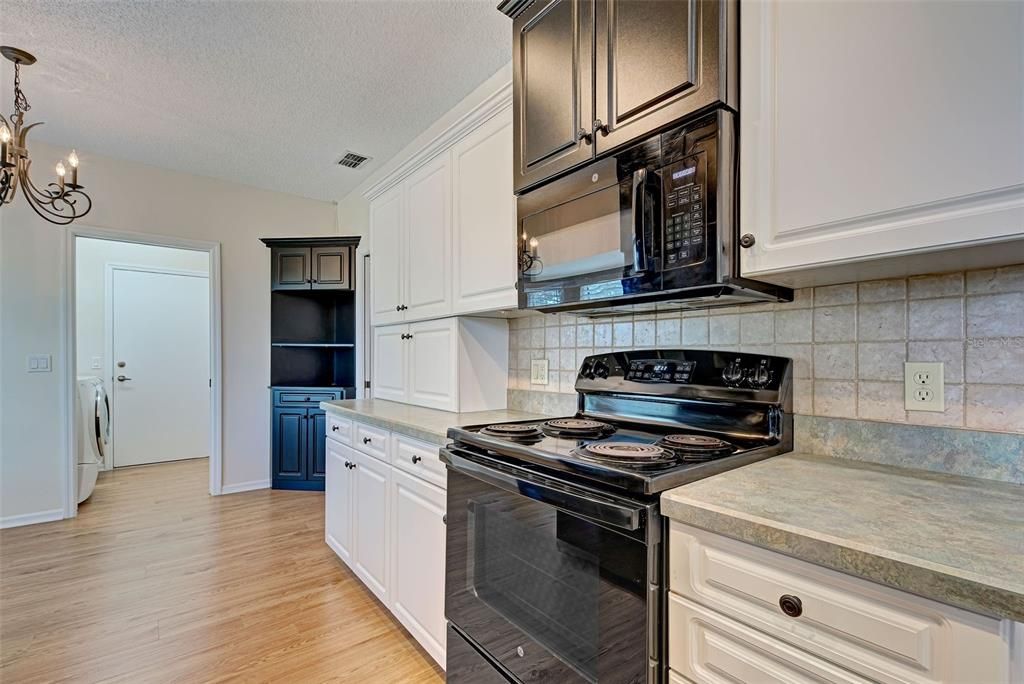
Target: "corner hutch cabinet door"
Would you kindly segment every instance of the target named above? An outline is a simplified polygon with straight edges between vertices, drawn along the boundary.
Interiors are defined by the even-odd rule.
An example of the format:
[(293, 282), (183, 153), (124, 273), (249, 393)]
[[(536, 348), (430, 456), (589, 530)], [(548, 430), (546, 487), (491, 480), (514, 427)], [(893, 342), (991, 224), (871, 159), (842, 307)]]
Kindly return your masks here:
[[(745, 2), (741, 10), (740, 232), (754, 235), (754, 247), (740, 250), (743, 275), (798, 286), (826, 282), (811, 272), (801, 281), (798, 271), (898, 255), (905, 276), (908, 258), (919, 258), (930, 272), (963, 267), (963, 260), (943, 263), (934, 251), (1020, 238), (1024, 235), (1024, 102), (1024, 2), (906, 2), (887, 4), (883, 19), (869, 2)], [(863, 267), (847, 278), (863, 277)], [(1008, 249), (1006, 259), (1020, 262)]]
[(371, 386), (374, 398), (403, 402), (407, 400), (407, 388), (406, 375), (410, 341), (406, 337), (409, 326), (403, 325), (376, 327), (373, 333), (373, 372)]
[(445, 525), (446, 497), (444, 491), (399, 470), (393, 468), (391, 492), (392, 570), (390, 589), (392, 601), (391, 608), (400, 621), (428, 653), (443, 667), (445, 660), (445, 618), (444, 614), (445, 552)]
[(454, 318), (420, 322), (409, 325), (409, 333), (412, 337), (407, 340), (409, 347), (407, 382), (407, 401), (420, 406), (451, 411), (457, 411), (458, 363), (458, 338), (459, 320)]
[(450, 154), (446, 151), (412, 174), (406, 182), (406, 227), (404, 231), (403, 247), (406, 251), (403, 271), (405, 278), (402, 303), (409, 307), (405, 312), (405, 321), (443, 315), (451, 312), (451, 177)]
[(403, 244), (404, 184), (400, 184), (373, 200), (370, 205), (371, 260), (372, 300), (372, 323), (377, 325), (404, 321), (404, 314), (401, 309), (403, 289)]
[(273, 408), (273, 445), (272, 449), (273, 479), (277, 481), (286, 480), (307, 480), (307, 410), (303, 408)]
[(580, 131), (590, 136), (593, 124), (593, 0), (540, 0), (525, 11), (513, 21), (513, 97), (516, 120), (515, 135), (515, 168), (514, 179), (516, 192), (593, 158), (594, 149), (589, 137), (581, 136)]
[(323, 481), (325, 474), (326, 448), (326, 413), (322, 410), (310, 408), (307, 412), (307, 480)]
[(453, 284), (453, 308), (458, 314), (517, 307), (516, 273), (516, 205), (512, 187), (513, 150), (512, 111), (510, 107), (502, 111), (455, 145), (452, 151), (454, 198), (452, 227), (453, 237), (452, 262)]
[(311, 289), (332, 290), (345, 290), (352, 289), (353, 283), (351, 269), (351, 248), (344, 246), (337, 246), (333, 247), (311, 247)]
[(353, 450), (350, 454), (356, 467), (352, 469), (354, 481), (354, 536), (355, 558), (354, 570), (372, 592), (386, 605), (390, 605), (389, 584), (389, 555), (390, 551), (389, 504), (388, 500), (392, 467), (376, 459)]
[(276, 247), (271, 249), (272, 265), (272, 290), (310, 290), (311, 269), (310, 256), (310, 247)]
[(727, 87), (720, 74), (729, 70), (719, 59), (723, 53), (719, 48), (720, 26), (728, 38), (730, 21), (735, 35), (735, 3), (730, 0), (597, 0), (595, 12), (595, 116), (610, 130), (606, 135), (597, 130), (594, 141), (597, 155), (644, 137), (694, 111), (720, 100), (728, 100)]
[(327, 543), (342, 561), (352, 567), (353, 562), (353, 517), (354, 505), (353, 470), (345, 465), (355, 462), (352, 450), (331, 440), (326, 440), (325, 503), (325, 538)]

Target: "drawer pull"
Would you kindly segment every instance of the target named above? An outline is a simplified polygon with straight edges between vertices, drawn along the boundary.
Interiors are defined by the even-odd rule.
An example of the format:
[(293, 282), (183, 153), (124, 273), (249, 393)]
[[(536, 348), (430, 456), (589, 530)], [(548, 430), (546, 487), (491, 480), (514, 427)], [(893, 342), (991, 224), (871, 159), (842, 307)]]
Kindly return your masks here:
[(339, 428), (339, 426), (337, 425), (332, 425), (331, 430), (332, 428), (332, 432), (337, 432)]
[(370, 444), (372, 440), (368, 437), (364, 437), (362, 440), (363, 444)]
[(802, 602), (798, 597), (786, 594), (781, 596), (779, 600), (779, 605), (781, 609), (786, 615), (794, 618), (799, 617), (802, 613)]
[(411, 463), (416, 464), (423, 459), (418, 455), (413, 455), (411, 458)]

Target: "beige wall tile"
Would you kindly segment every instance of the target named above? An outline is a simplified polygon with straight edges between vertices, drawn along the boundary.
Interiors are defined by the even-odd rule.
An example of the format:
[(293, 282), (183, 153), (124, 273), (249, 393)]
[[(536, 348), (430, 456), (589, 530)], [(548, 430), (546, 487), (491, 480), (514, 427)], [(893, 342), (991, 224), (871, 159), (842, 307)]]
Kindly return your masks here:
[(610, 322), (594, 323), (594, 344), (595, 348), (607, 348), (612, 346), (612, 325)]
[(744, 344), (761, 344), (774, 342), (774, 313), (768, 311), (759, 313), (745, 313), (740, 316), (740, 341)]
[(613, 328), (612, 343), (615, 348), (629, 348), (633, 347), (633, 326), (632, 322), (626, 321), (612, 323)]
[(819, 344), (814, 347), (814, 378), (819, 379), (836, 379), (851, 380), (856, 377), (856, 345), (847, 343), (839, 344)]
[(904, 406), (903, 383), (889, 382), (861, 381), (858, 386), (858, 417), (870, 420), (879, 420), (889, 422), (906, 422), (906, 412)]
[(701, 346), (709, 344), (709, 319), (706, 317), (698, 318), (683, 318), (681, 321), (681, 343), (684, 347), (695, 346)]
[(814, 384), (813, 380), (802, 378), (798, 378), (794, 380), (793, 389), (793, 409), (795, 413), (803, 415), (813, 415), (813, 388)]
[(909, 302), (909, 339), (918, 340), (943, 339), (961, 339), (963, 335), (963, 300), (958, 298), (947, 298), (943, 299), (917, 300)]
[(902, 382), (904, 371), (905, 352), (906, 346), (904, 342), (866, 342), (858, 344), (858, 377), (863, 380)]
[(964, 423), (964, 386), (957, 384), (945, 384), (944, 401), (945, 410), (941, 413), (937, 412), (907, 411), (907, 419), (911, 424), (951, 427), (962, 427)]
[(968, 428), (983, 429), (1012, 432), (1024, 432), (1024, 386), (994, 385), (968, 385), (965, 404), (965, 423)]
[(857, 334), (859, 340), (877, 341), (886, 340), (906, 340), (906, 302), (902, 301), (865, 304), (859, 304), (858, 311)]
[(594, 328), (593, 324), (587, 323), (578, 323), (576, 331), (576, 335), (577, 345), (587, 347), (594, 345)]
[(571, 348), (576, 346), (576, 332), (577, 330), (575, 325), (564, 325), (561, 327), (560, 338), (560, 346), (563, 348)]
[(858, 301), (862, 303), (878, 302), (900, 300), (905, 299), (907, 294), (907, 284), (905, 280), (901, 279), (895, 279), (891, 280), (886, 280), (870, 281), (858, 284)]
[(656, 339), (656, 333), (655, 320), (651, 319), (649, 320), (639, 320), (633, 323), (633, 344), (637, 347), (654, 347)]
[(1012, 266), (968, 272), (966, 276), (966, 290), (968, 294), (1018, 292), (1024, 291), (1024, 264)]
[(998, 384), (1015, 384), (1024, 385), (1024, 338), (991, 338), (968, 341), (966, 352), (966, 382), (971, 383)]
[(910, 278), (908, 284), (908, 294), (911, 299), (931, 298), (962, 295), (964, 290), (964, 276), (961, 272), (951, 274), (922, 276)]
[(856, 337), (856, 306), (831, 306), (824, 308), (815, 308), (813, 324), (814, 328), (813, 337), (815, 342), (837, 342), (854, 341)]
[(777, 344), (775, 347), (775, 354), (781, 356), (789, 358), (793, 360), (793, 374), (794, 378), (813, 378), (813, 346), (809, 344)]
[(814, 384), (814, 411), (816, 415), (836, 417), (843, 417), (852, 418), (856, 417), (856, 383), (852, 382), (816, 380)]
[(677, 318), (668, 318), (656, 320), (656, 343), (658, 347), (678, 347), (681, 342), (681, 319)]
[(1024, 337), (1024, 292), (1009, 293), (978, 296), (968, 296), (966, 300), (967, 322), (967, 338), (988, 337)]
[(812, 326), (813, 314), (811, 309), (784, 309), (775, 311), (775, 340), (779, 343), (803, 343), (812, 341)]
[(913, 341), (908, 343), (907, 361), (914, 362), (943, 362), (944, 381), (948, 383), (963, 383), (964, 349), (964, 342), (959, 340), (931, 340), (929, 341)]
[(830, 306), (855, 303), (857, 300), (857, 284), (841, 284), (836, 285), (814, 288), (814, 307)]
[(714, 345), (734, 345), (739, 343), (739, 316), (735, 315), (728, 315), (726, 316), (712, 316), (709, 320), (709, 344)]

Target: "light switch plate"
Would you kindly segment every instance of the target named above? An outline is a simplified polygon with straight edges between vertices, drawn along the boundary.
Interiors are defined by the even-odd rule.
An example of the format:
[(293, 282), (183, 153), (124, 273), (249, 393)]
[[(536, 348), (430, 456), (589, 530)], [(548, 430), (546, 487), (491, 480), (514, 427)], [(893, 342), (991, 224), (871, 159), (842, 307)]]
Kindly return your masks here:
[(27, 359), (27, 372), (33, 373), (40, 372), (51, 372), (52, 368), (51, 355), (30, 355)]
[(905, 362), (905, 409), (912, 411), (922, 411), (941, 412), (945, 411), (944, 400), (944, 378), (943, 363), (927, 363)]
[(531, 361), (531, 384), (548, 385), (548, 363), (547, 359), (536, 359)]
[(102, 369), (102, 359), (98, 356), (93, 356), (91, 363), (91, 369), (97, 370)]

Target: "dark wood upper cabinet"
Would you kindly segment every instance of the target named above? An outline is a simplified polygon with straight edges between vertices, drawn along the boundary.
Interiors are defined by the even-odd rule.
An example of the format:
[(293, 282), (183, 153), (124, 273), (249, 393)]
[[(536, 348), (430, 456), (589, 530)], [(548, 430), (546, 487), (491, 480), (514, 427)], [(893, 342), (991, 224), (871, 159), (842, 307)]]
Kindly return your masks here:
[(707, 107), (721, 103), (736, 108), (738, 97), (737, 60), (729, 49), (737, 45), (737, 0), (538, 0), (532, 4), (523, 0), (503, 0), (498, 9), (513, 17), (513, 77), (515, 170), (514, 190), (518, 194), (572, 168), (654, 134)]
[(724, 75), (719, 47), (721, 30), (735, 30), (735, 3), (724, 0), (595, 0), (595, 116), (604, 126), (596, 131), (595, 146), (598, 155), (644, 137), (706, 106), (720, 101), (735, 103), (724, 89), (737, 86)]
[(310, 249), (311, 255), (311, 285), (312, 289), (352, 289), (351, 270), (351, 247), (315, 247)]
[(592, 135), (593, 115), (593, 0), (549, 0), (534, 3), (513, 21), (514, 105), (515, 116), (514, 135), (514, 187), (516, 192), (593, 158), (594, 152)]
[(310, 252), (309, 248), (295, 247), (281, 247), (272, 249), (272, 290), (283, 290), (309, 289), (310, 285), (311, 271)]

